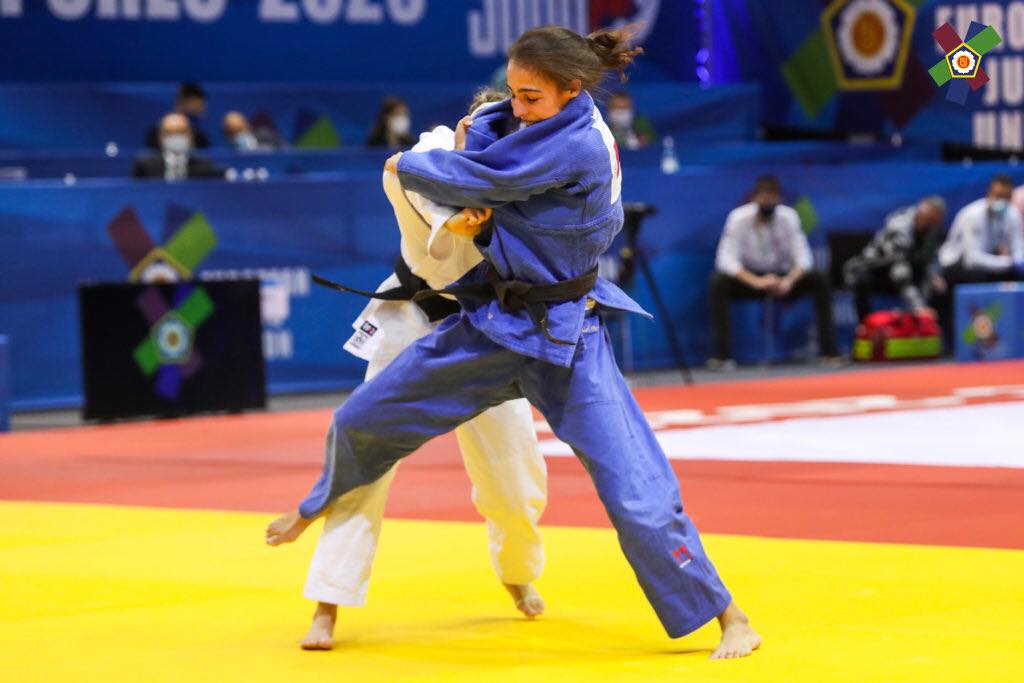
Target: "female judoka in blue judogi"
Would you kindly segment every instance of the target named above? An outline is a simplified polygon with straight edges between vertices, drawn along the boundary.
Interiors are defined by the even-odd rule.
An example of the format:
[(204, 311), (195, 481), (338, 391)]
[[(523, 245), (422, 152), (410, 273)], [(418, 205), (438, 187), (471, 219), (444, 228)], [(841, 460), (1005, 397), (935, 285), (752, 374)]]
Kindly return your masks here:
[(543, 27), (523, 33), (510, 50), (507, 76), (512, 99), (483, 109), (471, 122), (464, 152), (441, 150), (395, 155), (385, 168), (396, 170), (403, 187), (444, 205), (493, 208), (493, 219), (475, 240), (486, 260), (450, 289), (458, 296), (464, 312), (445, 319), (434, 332), (412, 345), (374, 379), (358, 388), (336, 412), (328, 436), (324, 472), (300, 507), (269, 525), (268, 542), (292, 541), (339, 495), (380, 478), (399, 459), (490, 407), (524, 395), (544, 415), (556, 435), (571, 446), (591, 476), (634, 572), (669, 636), (679, 638), (717, 617), (724, 633), (714, 658), (744, 656), (761, 643), (722, 583), (682, 505), (674, 473), (616, 365), (600, 311), (625, 310), (646, 314), (625, 293), (595, 275), (597, 261), (622, 226), (621, 172), (614, 140), (588, 93), (609, 69), (623, 70), (640, 51), (628, 48), (626, 31), (602, 31), (585, 38), (560, 27)]

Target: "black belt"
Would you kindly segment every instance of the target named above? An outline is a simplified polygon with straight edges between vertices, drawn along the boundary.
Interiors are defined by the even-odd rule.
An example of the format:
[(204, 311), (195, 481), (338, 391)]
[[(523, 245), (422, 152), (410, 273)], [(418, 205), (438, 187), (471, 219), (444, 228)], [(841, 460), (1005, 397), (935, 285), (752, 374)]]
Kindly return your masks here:
[(431, 291), (430, 286), (425, 280), (415, 275), (409, 268), (403, 258), (399, 256), (396, 261), (395, 268), (395, 273), (402, 287), (396, 289), (408, 294), (408, 299), (416, 303), (427, 316), (430, 322), (435, 322), (444, 319), (450, 315), (459, 313), (461, 308), (457, 301), (435, 294), (431, 294), (417, 299), (416, 295), (421, 292)]
[(511, 312), (526, 309), (533, 320), (541, 329), (548, 340), (558, 345), (572, 345), (576, 342), (559, 339), (553, 336), (548, 329), (548, 312), (546, 304), (572, 301), (587, 295), (593, 288), (597, 279), (597, 267), (581, 276), (551, 284), (542, 285), (515, 280), (502, 280), (492, 266), (488, 265), (486, 272), (487, 281), (457, 285), (441, 290), (430, 289), (424, 281), (425, 288), (410, 293), (405, 286), (380, 292), (372, 292), (351, 288), (313, 274), (311, 279), (317, 284), (341, 291), (379, 300), (410, 300), (423, 307), (421, 302), (439, 299), (449, 304), (455, 304), (439, 295), (444, 294), (479, 301), (497, 300), (502, 309)]

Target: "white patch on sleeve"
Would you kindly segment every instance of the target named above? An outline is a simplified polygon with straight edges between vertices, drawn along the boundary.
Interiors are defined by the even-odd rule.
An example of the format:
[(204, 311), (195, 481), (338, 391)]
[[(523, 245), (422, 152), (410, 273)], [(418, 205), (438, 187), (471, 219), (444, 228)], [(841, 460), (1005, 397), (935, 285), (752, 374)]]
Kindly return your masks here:
[(622, 178), (621, 165), (618, 148), (612, 133), (604, 121), (600, 112), (596, 106), (593, 108), (593, 126), (601, 135), (609, 155), (612, 183), (610, 203), (615, 204), (621, 196)]

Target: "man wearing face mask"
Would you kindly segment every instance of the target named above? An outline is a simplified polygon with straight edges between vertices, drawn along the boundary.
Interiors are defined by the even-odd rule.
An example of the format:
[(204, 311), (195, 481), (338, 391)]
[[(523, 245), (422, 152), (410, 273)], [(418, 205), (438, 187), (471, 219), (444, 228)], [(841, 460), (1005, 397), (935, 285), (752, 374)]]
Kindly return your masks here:
[(158, 136), (160, 151), (145, 153), (135, 160), (132, 175), (136, 178), (161, 179), (168, 181), (178, 181), (193, 178), (223, 178), (223, 171), (215, 167), (210, 161), (192, 154), (192, 135), (188, 119), (179, 113), (170, 113), (161, 120)]
[(411, 133), (411, 122), (408, 105), (398, 97), (387, 97), (382, 103), (374, 126), (366, 142), (367, 146), (396, 148), (410, 147), (416, 142)]
[[(174, 112), (181, 114), (187, 118), (192, 131), (193, 148), (205, 149), (210, 147), (209, 138), (199, 125), (206, 112), (206, 95), (200, 84), (193, 82), (185, 82), (180, 85), (176, 97)], [(153, 125), (147, 133), (147, 147), (154, 149), (160, 149), (160, 133), (158, 125)]]
[(636, 115), (634, 103), (632, 97), (624, 91), (616, 91), (609, 96), (606, 107), (607, 112), (606, 121), (619, 147), (624, 149), (635, 150), (649, 145), (656, 135), (648, 119)]
[(951, 333), (951, 312), (953, 291), (958, 284), (1015, 280), (1024, 279), (1024, 220), (1020, 211), (1011, 203), (1014, 187), (1012, 177), (1000, 173), (991, 179), (987, 195), (969, 204), (958, 212), (947, 237), (937, 254), (942, 275), (937, 279), (934, 302), (945, 330)]
[(713, 329), (714, 356), (707, 362), (710, 369), (731, 369), (735, 367), (731, 351), (730, 326), (730, 304), (733, 299), (756, 299), (772, 297), (788, 300), (808, 296), (814, 299), (818, 328), (818, 338), (823, 362), (830, 365), (839, 365), (833, 322), (831, 292), (825, 276), (813, 270), (811, 252), (795, 209), (781, 204), (781, 186), (777, 178), (764, 175), (754, 186), (753, 201), (730, 211), (716, 254), (716, 271), (711, 280), (710, 294)]
[(901, 208), (886, 217), (884, 230), (879, 231), (861, 253), (845, 263), (843, 269), (845, 282), (854, 292), (858, 319), (862, 320), (871, 312), (870, 298), (873, 293), (899, 293), (908, 311), (933, 317), (936, 312), (925, 303), (937, 280), (935, 258), (946, 213), (946, 203), (940, 196), (929, 196), (915, 205)]
[(946, 284), (951, 287), (958, 283), (1012, 280), (1018, 278), (1024, 266), (1024, 219), (1018, 209), (1010, 203), (1014, 188), (1013, 179), (1001, 173), (992, 179), (986, 196), (967, 205), (957, 214), (946, 240), (939, 250), (939, 261)]

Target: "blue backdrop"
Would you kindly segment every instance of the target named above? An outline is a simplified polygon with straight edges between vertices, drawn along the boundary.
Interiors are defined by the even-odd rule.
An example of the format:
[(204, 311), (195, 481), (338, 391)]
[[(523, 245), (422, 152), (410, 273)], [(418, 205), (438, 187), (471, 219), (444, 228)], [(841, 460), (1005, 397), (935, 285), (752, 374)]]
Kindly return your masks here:
[[(322, 120), (337, 132), (343, 147), (363, 144), (372, 125), (382, 98), (391, 93), (405, 98), (410, 105), (413, 131), (441, 123), (452, 125), (461, 117), (482, 81), (435, 84), (388, 82), (381, 84), (356, 83), (325, 85), (265, 84), (213, 84), (208, 87), (208, 112), (201, 124), (215, 145), (227, 144), (220, 131), (223, 114), (236, 109), (251, 117), (266, 115), (289, 143), (298, 142), (311, 123)], [(0, 149), (19, 150), (52, 149), (89, 150), (100, 156), (111, 141), (128, 150), (143, 145), (148, 129), (174, 106), (175, 84), (90, 83), (84, 84), (0, 84)], [(753, 138), (760, 118), (760, 94), (757, 85), (741, 84), (705, 90), (694, 83), (629, 83), (640, 110), (661, 134), (675, 136), (681, 141), (725, 141)]]
[[(82, 281), (125, 280), (129, 271), (107, 232), (107, 224), (126, 206), (134, 207), (150, 235), (160, 243), (166, 213), (203, 212), (217, 237), (217, 244), (198, 268), (200, 278), (256, 273), (285, 290), (288, 303), (265, 326), (270, 391), (340, 388), (358, 383), (365, 367), (340, 348), (363, 301), (309, 285), (311, 270), (357, 286), (373, 287), (388, 273), (397, 251), (397, 231), (380, 188), (379, 169), (312, 178), (271, 180), (265, 183), (189, 183), (173, 185), (124, 181), (81, 181), (72, 186), (42, 180), (0, 186), (0, 332), (10, 335), (15, 407), (78, 403), (80, 390), (75, 287)], [(757, 175), (773, 171), (783, 178), (789, 201), (804, 200), (818, 217), (810, 238), (820, 254), (828, 232), (876, 230), (887, 212), (933, 191), (945, 195), (954, 210), (984, 193), (988, 177), (1005, 166), (958, 167), (926, 162), (809, 165), (683, 166), (678, 175), (664, 176), (654, 165), (626, 165), (624, 198), (652, 203), (661, 210), (645, 224), (640, 240), (670, 305), (671, 323), (681, 335), (691, 363), (705, 359), (709, 350), (707, 282), (725, 214), (743, 200)], [(635, 368), (664, 367), (672, 363), (660, 325), (631, 319)], [(639, 284), (633, 294), (650, 309), (650, 294)], [(739, 328), (736, 339), (757, 339)], [(741, 359), (757, 350), (740, 348)], [(1011, 169), (1021, 182), (1024, 173)]]
[(5, 0), (0, 3), (0, 45), (4, 45), (4, 58), (0, 63), (0, 81), (120, 81), (161, 80), (330, 82), (335, 81), (489, 81), (491, 73), (502, 63), (507, 47), (522, 30), (545, 23), (564, 24), (583, 34), (601, 26), (632, 20), (643, 20), (647, 26), (642, 37), (649, 54), (637, 70), (637, 78), (696, 80), (695, 63), (701, 25), (696, 21), (694, 0), (235, 0)]

